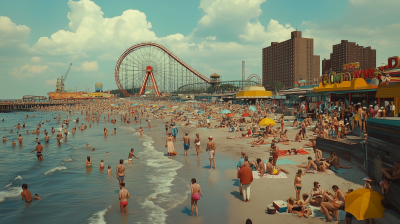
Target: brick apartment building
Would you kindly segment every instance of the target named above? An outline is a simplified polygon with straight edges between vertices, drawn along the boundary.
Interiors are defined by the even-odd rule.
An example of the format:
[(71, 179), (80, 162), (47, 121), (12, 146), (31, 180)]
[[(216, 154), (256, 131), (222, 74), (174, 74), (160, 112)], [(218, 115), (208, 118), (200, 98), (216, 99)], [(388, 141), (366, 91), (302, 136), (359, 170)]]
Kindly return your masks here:
[(348, 40), (342, 40), (340, 44), (333, 45), (333, 53), (330, 54), (330, 59), (326, 59), (322, 60), (322, 73), (324, 74), (332, 68), (332, 71), (339, 72), (343, 72), (343, 68), (342, 65), (354, 62), (360, 62), (360, 70), (363, 70), (376, 67), (376, 51), (370, 47), (366, 47), (360, 46), (354, 42), (348, 42)]
[(271, 89), (271, 85), (275, 82), (278, 81), (286, 87), (293, 87), (295, 81), (304, 80), (308, 82), (319, 79), (320, 75), (320, 56), (314, 55), (313, 52), (313, 39), (309, 38), (301, 38), (301, 31), (293, 31), (291, 34), (291, 39), (281, 42), (272, 42), (271, 46), (263, 48), (262, 53), (262, 78), (263, 84), (267, 89)]

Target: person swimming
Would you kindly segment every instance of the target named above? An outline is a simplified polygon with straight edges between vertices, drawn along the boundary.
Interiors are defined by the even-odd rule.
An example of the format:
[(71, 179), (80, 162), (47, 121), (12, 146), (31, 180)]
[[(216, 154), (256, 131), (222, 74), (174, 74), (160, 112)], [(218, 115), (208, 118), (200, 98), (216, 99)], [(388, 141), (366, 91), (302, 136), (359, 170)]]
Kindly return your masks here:
[(92, 168), (93, 167), (92, 164), (92, 159), (91, 161), (90, 156), (87, 156), (86, 164), (86, 168)]

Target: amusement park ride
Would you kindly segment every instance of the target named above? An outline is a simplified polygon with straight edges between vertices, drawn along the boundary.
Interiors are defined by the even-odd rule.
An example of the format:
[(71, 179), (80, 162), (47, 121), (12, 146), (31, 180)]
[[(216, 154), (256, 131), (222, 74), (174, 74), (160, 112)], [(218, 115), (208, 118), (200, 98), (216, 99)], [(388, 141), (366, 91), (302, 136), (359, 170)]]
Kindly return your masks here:
[(56, 92), (58, 93), (62, 93), (65, 92), (65, 87), (64, 83), (68, 75), (72, 65), (72, 63), (70, 63), (70, 65), (64, 77), (62, 75), (61, 78), (57, 78), (56, 88)]

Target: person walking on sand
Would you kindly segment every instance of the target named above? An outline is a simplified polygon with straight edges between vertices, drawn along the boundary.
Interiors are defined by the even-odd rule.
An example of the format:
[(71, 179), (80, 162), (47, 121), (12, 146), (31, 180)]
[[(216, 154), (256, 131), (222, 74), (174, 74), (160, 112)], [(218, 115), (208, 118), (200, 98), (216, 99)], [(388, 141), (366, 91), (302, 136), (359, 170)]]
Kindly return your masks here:
[(300, 194), (302, 186), (301, 181), (302, 183), (302, 170), (300, 169), (298, 169), (298, 173), (297, 171), (294, 182), (294, 186), (296, 194), (296, 200), (299, 201), (300, 199)]
[(133, 152), (134, 152), (134, 148), (131, 148), (131, 151), (129, 152), (128, 161), (129, 164), (132, 164), (132, 157), (136, 157), (134, 158), (139, 159), (141, 158), (135, 156)]
[(173, 142), (174, 139), (171, 132), (170, 132), (168, 137), (166, 139), (166, 144), (168, 156), (172, 156), (174, 151), (174, 147)]
[(117, 177), (119, 181), (119, 184), (123, 183), (125, 176), (125, 166), (123, 164), (123, 159), (120, 159), (120, 164), (117, 166), (116, 171)]
[(125, 213), (128, 214), (127, 209), (128, 202), (128, 198), (130, 198), (129, 192), (126, 188), (125, 190), (125, 183), (121, 182), (123, 183), (120, 183), (120, 189), (119, 194), (120, 206), (121, 214), (122, 214), (124, 209), (125, 209)]
[(35, 151), (37, 151), (37, 155), (38, 161), (43, 161), (43, 157), (42, 153), (43, 151), (43, 147), (39, 141), (38, 144), (35, 148), (35, 149), (30, 152), (31, 153)]
[(197, 203), (200, 198), (200, 195), (202, 198), (202, 194), (200, 185), (196, 183), (196, 179), (194, 178), (191, 179), (192, 184), (190, 185), (191, 191), (191, 205), (192, 215), (194, 215), (193, 206), (193, 205), (195, 206), (196, 216), (198, 216), (198, 210)]
[(184, 138), (183, 136), (184, 144), (184, 155), (187, 156), (188, 156), (188, 151), (190, 147), (190, 137), (189, 137), (187, 132), (186, 131)]
[(210, 169), (212, 169), (212, 163), (214, 163), (214, 169), (216, 169), (215, 160), (215, 151), (216, 149), (214, 141), (213, 143), (213, 138), (214, 137), (210, 136), (208, 137), (209, 141), (207, 144), (206, 152), (207, 151), (208, 151), (210, 162)]
[(196, 146), (197, 157), (198, 155), (199, 157), (200, 151), (200, 138), (198, 133), (196, 133), (196, 137), (194, 141), (194, 142)]
[(241, 186), (242, 186), (243, 197), (243, 201), (245, 202), (250, 201), (250, 185), (253, 180), (253, 178), (252, 169), (247, 165), (243, 165), (238, 172), (238, 176), (237, 177), (239, 178)]

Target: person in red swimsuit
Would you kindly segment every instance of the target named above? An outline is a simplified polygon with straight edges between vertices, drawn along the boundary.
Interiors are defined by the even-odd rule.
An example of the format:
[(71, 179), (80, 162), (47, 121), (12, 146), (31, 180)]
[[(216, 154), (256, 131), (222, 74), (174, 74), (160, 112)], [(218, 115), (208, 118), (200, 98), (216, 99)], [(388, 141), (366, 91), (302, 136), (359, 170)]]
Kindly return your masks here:
[(275, 169), (276, 166), (276, 162), (278, 158), (279, 154), (279, 148), (274, 144), (276, 143), (272, 143), (271, 146), (271, 154), (273, 158), (273, 165)]
[(122, 182), (120, 185), (119, 197), (120, 203), (121, 214), (122, 214), (124, 209), (125, 209), (125, 213), (127, 214), (128, 213), (127, 211), (127, 207), (128, 201), (127, 201), (130, 196), (128, 191), (129, 190), (125, 189), (125, 183)]

